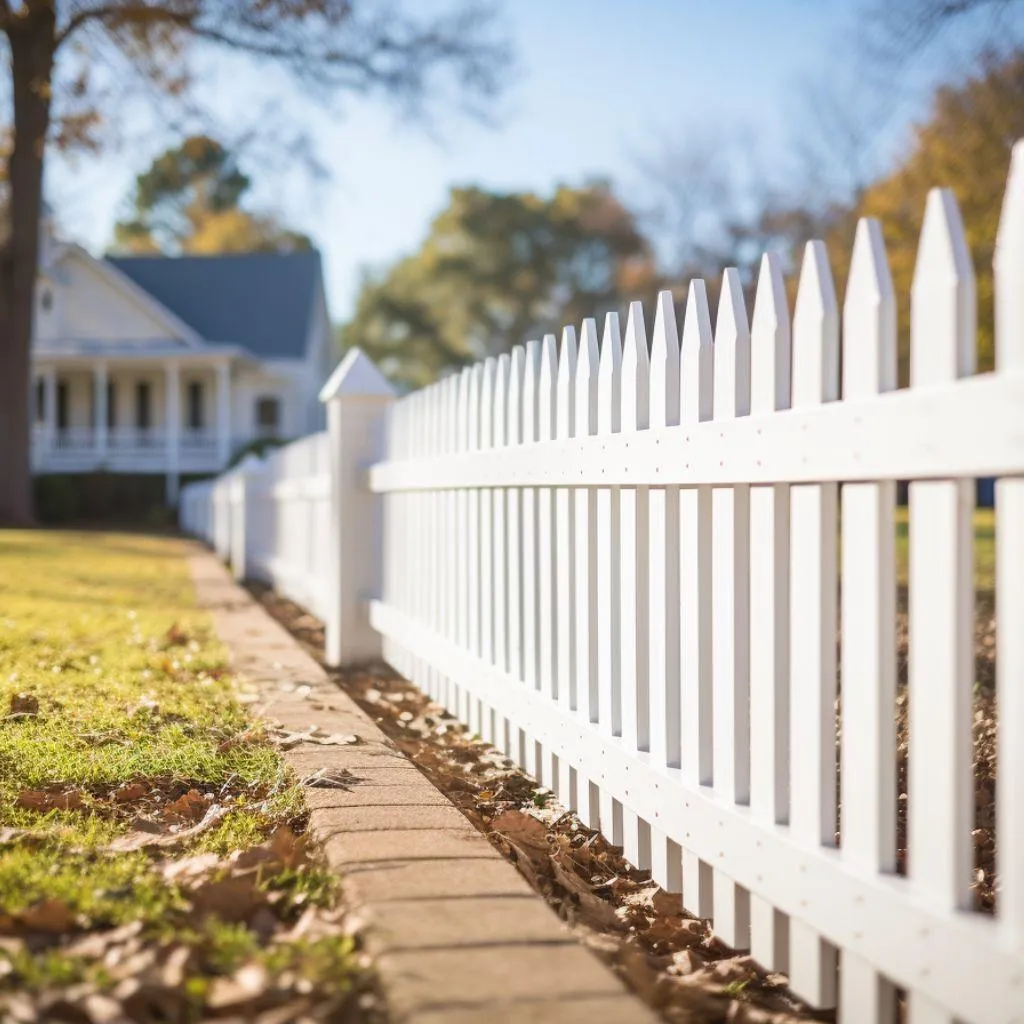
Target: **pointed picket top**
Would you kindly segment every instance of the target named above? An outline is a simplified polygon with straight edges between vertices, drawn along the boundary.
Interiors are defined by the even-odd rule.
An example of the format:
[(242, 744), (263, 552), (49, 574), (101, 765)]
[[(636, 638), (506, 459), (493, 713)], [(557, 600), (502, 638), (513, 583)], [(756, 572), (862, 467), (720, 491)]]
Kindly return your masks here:
[(430, 405), (431, 436), (430, 449), (433, 454), (441, 454), (444, 450), (445, 439), (444, 430), (444, 386), (443, 381), (437, 381), (432, 384), (427, 389), (431, 396)]
[(599, 362), (600, 355), (596, 321), (592, 318), (588, 318), (583, 321), (575, 374), (574, 417), (574, 437), (587, 436), (597, 433), (597, 397)]
[(472, 373), (472, 367), (464, 367), (458, 375), (457, 420), (457, 447), (459, 451), (469, 450), (470, 427), (469, 418), (470, 403), (471, 399), (470, 388)]
[(393, 399), (396, 394), (395, 390), (373, 361), (358, 347), (352, 347), (331, 374), (319, 393), (319, 400), (323, 402), (342, 397), (384, 399)]
[(523, 384), (522, 442), (536, 442), (539, 437), (539, 398), (538, 394), (541, 364), (541, 343), (534, 340), (526, 342), (525, 353), (525, 364)]
[(727, 268), (724, 274), (714, 337), (714, 400), (713, 411), (715, 419), (730, 419), (748, 414), (750, 409), (750, 335), (741, 282), (737, 268)]
[(713, 413), (714, 340), (705, 282), (699, 279), (692, 279), (689, 286), (682, 335), (680, 363), (680, 385), (681, 408), (680, 422), (689, 424), (711, 420)]
[(434, 425), (433, 406), (433, 392), (432, 385), (427, 385), (421, 391), (420, 421), (422, 426), (422, 453), (428, 456), (433, 454), (433, 429)]
[(880, 222), (873, 218), (861, 218), (857, 226), (843, 310), (843, 362), (842, 385), (844, 397), (853, 398), (895, 390), (897, 385), (896, 300)]
[(526, 352), (522, 345), (513, 347), (510, 358), (509, 384), (506, 425), (506, 442), (512, 446), (523, 442), (523, 396), (525, 376)]
[(599, 360), (597, 397), (598, 413), (598, 434), (618, 433), (620, 426), (620, 416), (622, 356), (622, 348), (618, 314), (610, 311), (606, 317)]
[(431, 388), (428, 386), (421, 389), (416, 423), (421, 435), (420, 448), (421, 454), (428, 455), (432, 453), (432, 436), (433, 424), (431, 403), (432, 395)]
[(406, 423), (406, 451), (408, 455), (414, 458), (420, 455), (420, 433), (417, 429), (416, 415), (417, 411), (417, 400), (420, 395), (420, 391), (413, 391), (401, 400), (404, 411), (404, 423)]
[(758, 278), (751, 329), (751, 413), (764, 413), (788, 408), (790, 402), (791, 340), (789, 312), (781, 259), (775, 252), (763, 254)]
[(838, 306), (826, 248), (823, 242), (813, 239), (807, 243), (801, 270), (793, 320), (792, 357), (792, 382), (791, 403), (793, 407), (813, 406), (838, 398), (839, 358)]
[(643, 309), (641, 302), (633, 301), (629, 307), (622, 357), (622, 376), (621, 391), (622, 411), (620, 425), (621, 431), (633, 431), (648, 428), (649, 422), (650, 362)]
[(1018, 368), (1024, 366), (1024, 139), (1014, 145), (998, 230), (994, 263), (995, 281), (996, 362), (998, 369)]
[(541, 360), (538, 390), (538, 436), (540, 440), (551, 440), (555, 435), (555, 411), (556, 383), (558, 372), (558, 354), (555, 334), (544, 334), (541, 344)]
[(575, 400), (575, 379), (577, 363), (577, 348), (575, 330), (572, 326), (566, 326), (563, 330), (559, 358), (556, 388), (556, 414), (555, 437), (564, 438), (573, 436), (575, 428), (574, 406)]
[(484, 364), (478, 361), (471, 369), (470, 374), (469, 438), (469, 450), (478, 450), (481, 446), (481, 406), (483, 390)]
[(493, 421), (492, 428), (494, 447), (502, 447), (507, 443), (508, 431), (508, 410), (511, 367), (511, 356), (507, 353), (502, 353), (497, 357), (495, 376)]
[(650, 358), (650, 427), (671, 426), (679, 423), (680, 385), (680, 356), (679, 339), (672, 292), (665, 290), (658, 294)]
[(459, 428), (459, 400), (461, 384), (461, 374), (452, 374), (446, 380), (446, 451), (455, 452), (459, 450), (460, 441)]
[(495, 391), (495, 385), (497, 369), (497, 361), (495, 357), (491, 356), (484, 361), (482, 369), (480, 403), (480, 447), (484, 449), (491, 448), (494, 443)]
[(911, 384), (916, 386), (948, 381), (973, 373), (975, 365), (976, 300), (974, 274), (956, 201), (951, 189), (935, 189), (929, 191), (911, 291), (911, 343), (910, 368)]

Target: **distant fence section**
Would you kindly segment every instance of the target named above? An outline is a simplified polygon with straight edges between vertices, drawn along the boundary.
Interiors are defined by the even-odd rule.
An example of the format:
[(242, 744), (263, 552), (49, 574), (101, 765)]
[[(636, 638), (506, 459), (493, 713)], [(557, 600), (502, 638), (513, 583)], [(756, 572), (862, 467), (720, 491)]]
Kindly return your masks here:
[[(352, 352), (337, 374), (370, 380), (369, 398), (328, 385), (329, 431), (257, 467), (185, 490), (182, 524), (212, 542), (240, 573), (262, 575), (327, 619), (329, 661), (353, 661), (377, 652), (531, 773), (699, 916), (712, 918), (717, 936), (772, 970), (787, 971), (795, 992), (817, 1007), (837, 1006), (843, 1024), (894, 1023), (900, 997), (908, 1024), (1024, 1021), (1024, 144), (1017, 144), (996, 252), (997, 371), (974, 374), (976, 305), (972, 267), (954, 197), (936, 188), (928, 197), (912, 294), (911, 387), (896, 391), (896, 304), (879, 223), (860, 222), (841, 311), (822, 243), (808, 245), (791, 316), (779, 259), (765, 255), (749, 322), (737, 272), (727, 271), (714, 327), (702, 281), (691, 283), (680, 332), (670, 294), (660, 295), (650, 331), (639, 303), (631, 305), (623, 331), (615, 315), (526, 345), (396, 401), (379, 429), (388, 394), (367, 360)], [(996, 480), (997, 699), (999, 722), (996, 914), (972, 911), (973, 481)], [(898, 807), (895, 502), (897, 481), (909, 480), (909, 801)], [(387, 451), (366, 476), (365, 466), (382, 443)]]
[(379, 592), (380, 540), (380, 502), (365, 488), (368, 468), (383, 453), (384, 409), (394, 396), (390, 384), (358, 349), (347, 355), (320, 393), (327, 407), (329, 429), (272, 450), (263, 459), (252, 454), (217, 479), (190, 484), (181, 490), (178, 516), (182, 529), (208, 542), (238, 577), (263, 581), (328, 623), (328, 652), (335, 664), (344, 656), (356, 660), (380, 656), (380, 640), (369, 626), (366, 601)]

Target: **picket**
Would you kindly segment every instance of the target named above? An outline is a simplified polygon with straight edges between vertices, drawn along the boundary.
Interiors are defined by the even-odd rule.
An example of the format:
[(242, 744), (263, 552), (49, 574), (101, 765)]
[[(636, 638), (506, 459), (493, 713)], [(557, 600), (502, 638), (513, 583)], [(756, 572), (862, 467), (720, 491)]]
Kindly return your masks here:
[[(571, 711), (578, 707), (575, 638), (575, 545), (572, 495), (568, 486), (555, 490), (554, 555), (553, 563), (555, 594), (554, 636), (555, 644), (555, 696), (562, 707)], [(572, 437), (575, 425), (574, 399), (577, 349), (574, 329), (570, 326), (563, 330), (557, 368), (554, 437)], [(565, 806), (578, 810), (577, 777), (575, 768), (562, 758), (554, 781), (556, 794)]]
[[(743, 805), (749, 802), (749, 488), (745, 485), (712, 489), (712, 665), (713, 687), (713, 780), (716, 791), (726, 800)], [(724, 277), (714, 338), (714, 421), (727, 420), (750, 414), (750, 337), (740, 278), (735, 268), (728, 268)], [(716, 932), (730, 945), (746, 948), (749, 944), (749, 893), (735, 885), (725, 869), (715, 868), (713, 888), (713, 915)]]
[[(499, 486), (491, 491), (493, 534), (493, 592), (493, 661), (500, 668), (509, 670), (508, 637), (508, 541), (506, 519), (508, 492)], [(508, 405), (511, 386), (511, 359), (509, 354), (503, 353), (498, 357), (496, 366), (492, 431), (494, 449), (502, 449), (508, 442)], [(508, 721), (500, 718), (495, 721), (496, 744), (508, 756), (511, 752)]]
[[(619, 528), (619, 488), (603, 487), (597, 490), (595, 517), (597, 636), (598, 724), (604, 736), (621, 736), (620, 644), (618, 596), (620, 591)], [(597, 435), (602, 437), (619, 432), (621, 408), (622, 345), (617, 313), (609, 313), (605, 321), (598, 368), (597, 399)], [(606, 786), (600, 788), (599, 821), (601, 830), (615, 843), (622, 843), (621, 810)]]
[[(338, 579), (321, 571), (342, 532), (355, 547), (375, 551), (367, 500), (382, 503), (382, 586), (365, 574), (348, 584), (347, 609), (371, 594), (366, 628), (392, 664), (524, 767), (668, 889), (680, 890), (686, 910), (712, 919), (716, 934), (772, 970), (788, 970), (793, 991), (823, 1010), (838, 1004), (838, 1024), (948, 1023), (1009, 1024), (1019, 1018), (1024, 964), (1024, 633), (1024, 390), (1024, 143), (1015, 149), (995, 252), (997, 372), (974, 374), (976, 312), (972, 265), (953, 196), (937, 189), (928, 196), (911, 297), (911, 387), (896, 389), (896, 306), (879, 222), (857, 225), (841, 320), (825, 246), (808, 244), (791, 317), (780, 258), (768, 253), (760, 265), (750, 327), (738, 272), (724, 274), (714, 331), (703, 281), (690, 281), (680, 339), (671, 294), (658, 295), (650, 339), (639, 303), (631, 304), (623, 339), (617, 314), (575, 328), (480, 363), (394, 403), (388, 415), (385, 456), (364, 476), (381, 410), (331, 418), (331, 429), (181, 493), (181, 524), (228, 554), (237, 573), (260, 574), (336, 625)], [(972, 910), (972, 477), (996, 475), (997, 724), (997, 914)], [(909, 480), (909, 761), (906, 875), (897, 860), (895, 504), (897, 480)]]
[[(554, 540), (554, 491), (546, 487), (536, 489), (537, 521), (537, 688), (551, 700), (557, 696), (555, 637), (557, 630), (555, 597), (556, 550)], [(549, 441), (555, 438), (555, 397), (558, 355), (554, 334), (546, 334), (541, 341), (538, 384), (537, 437), (538, 441)], [(539, 762), (537, 769), (538, 781), (550, 788), (554, 788), (553, 767), (549, 751), (538, 751)]]
[[(750, 802), (753, 815), (770, 825), (788, 822), (789, 692), (789, 487), (783, 483), (750, 488)], [(780, 258), (770, 252), (761, 261), (751, 331), (751, 415), (758, 415), (790, 407), (790, 322)], [(751, 894), (751, 951), (755, 959), (771, 970), (787, 971), (789, 934), (787, 918), (755, 894)]]
[[(909, 708), (910, 730), (908, 834), (908, 873), (916, 889), (932, 903), (950, 910), (967, 908), (970, 899), (972, 776), (971, 730), (973, 611), (972, 489), (969, 480), (911, 482), (909, 490), (910, 526), (909, 619)], [(955, 199), (949, 190), (932, 189), (928, 197), (911, 294), (911, 387), (924, 387), (973, 373), (975, 353), (975, 297), (973, 272)], [(936, 1006), (925, 992), (913, 991), (909, 1003), (909, 1024), (952, 1022), (953, 1017)]]
[[(998, 770), (997, 815), (999, 841), (997, 869), (1000, 877), (999, 912), (1007, 943), (1013, 948), (1024, 951), (1024, 873), (1018, 869), (1024, 861), (1024, 685), (1024, 631), (1006, 625), (1024, 621), (1024, 576), (1019, 569), (1024, 563), (1024, 479), (1001, 479), (996, 484), (996, 604), (999, 614), (997, 629)], [(1024, 143), (1018, 142), (1014, 148), (1008, 184), (999, 226), (995, 259), (996, 370), (1000, 375), (1024, 371)]]
[[(525, 671), (523, 631), (524, 627), (523, 578), (524, 565), (522, 541), (522, 490), (512, 485), (507, 491), (507, 520), (506, 529), (507, 545), (508, 672), (515, 680), (523, 680)], [(523, 442), (523, 391), (525, 379), (526, 352), (522, 346), (516, 346), (511, 353), (509, 391), (508, 395), (506, 440), (510, 450)], [(522, 765), (525, 760), (525, 734), (521, 728), (515, 728), (508, 741), (513, 748), (512, 754)]]
[[(712, 488), (700, 485), (680, 490), (680, 636), (681, 776), (692, 786), (713, 783), (713, 723), (711, 530), (712, 526)], [(704, 281), (690, 283), (681, 344), (681, 423), (685, 429), (713, 419), (713, 335)], [(687, 911), (701, 918), (711, 918), (713, 890), (711, 867), (683, 843), (683, 901)]]
[[(595, 488), (576, 488), (573, 494), (574, 513), (575, 661), (578, 717), (585, 726), (599, 722), (598, 667), (598, 604), (596, 522), (597, 494)], [(573, 399), (574, 425), (573, 434), (577, 437), (588, 437), (598, 432), (597, 416), (599, 349), (596, 321), (587, 318), (582, 326), (575, 373), (575, 386)], [(587, 766), (577, 764), (577, 809), (583, 822), (590, 827), (598, 826), (597, 793)]]
[[(842, 647), (841, 838), (843, 858), (853, 867), (867, 872), (892, 871), (896, 868), (896, 604), (894, 513), (896, 504), (895, 482), (849, 483), (842, 490)], [(857, 227), (843, 316), (843, 398), (849, 400), (894, 389), (897, 381), (896, 304), (879, 221), (862, 218)], [(859, 957), (844, 951), (841, 966), (840, 1014), (844, 1020), (868, 1020), (883, 1024), (894, 1024), (896, 1003), (892, 986)]]
[[(791, 747), (790, 784), (790, 824), (795, 838), (808, 845), (832, 846), (835, 842), (836, 809), (835, 723), (837, 602), (837, 484), (830, 483), (793, 485), (790, 495), (791, 558), (790, 601), (791, 735), (801, 740)], [(813, 406), (838, 399), (839, 373), (838, 307), (824, 244), (812, 241), (806, 246), (793, 318), (791, 403), (794, 407)], [(790, 922), (790, 976), (792, 989), (816, 1007), (832, 1006), (836, 998), (837, 951), (801, 921)]]
[[(679, 488), (652, 488), (648, 495), (648, 606), (649, 696), (648, 713), (650, 752), (655, 766), (679, 767), (681, 716), (680, 704)], [(674, 426), (680, 422), (680, 354), (675, 312), (671, 292), (659, 293), (651, 345), (649, 418), (651, 427)], [(682, 852), (653, 821), (650, 825), (652, 875), (667, 891), (682, 891)]]
[[(521, 551), (522, 571), (521, 581), (523, 644), (523, 682), (530, 690), (539, 688), (539, 668), (538, 603), (539, 591), (538, 578), (539, 562), (537, 538), (538, 522), (538, 494), (536, 488), (528, 487), (522, 490), (521, 513), (522, 547)], [(537, 442), (539, 433), (541, 346), (537, 341), (529, 341), (526, 346), (522, 406), (522, 440), (525, 446)], [(529, 773), (539, 778), (543, 769), (543, 757), (532, 735), (525, 732), (520, 764)]]
[[(630, 749), (640, 751), (649, 750), (649, 633), (647, 612), (649, 551), (648, 542), (648, 489), (644, 487), (619, 489), (619, 564), (619, 670), (621, 735)], [(633, 302), (629, 308), (622, 358), (620, 432), (631, 434), (649, 427), (650, 364), (647, 339), (641, 303)], [(650, 868), (650, 835), (648, 823), (641, 820), (631, 808), (622, 807), (624, 855), (641, 868)]]

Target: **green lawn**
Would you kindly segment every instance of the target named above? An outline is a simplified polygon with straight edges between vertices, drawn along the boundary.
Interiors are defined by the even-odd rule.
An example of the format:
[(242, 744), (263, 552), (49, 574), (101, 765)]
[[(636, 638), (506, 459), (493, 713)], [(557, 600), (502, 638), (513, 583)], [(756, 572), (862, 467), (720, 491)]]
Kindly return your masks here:
[[(0, 935), (0, 1019), (5, 993), (46, 993), (80, 981), (100, 992), (117, 985), (107, 958), (89, 952), (80, 937), (134, 924), (133, 942), (178, 957), (183, 966), (176, 992), (187, 996), (186, 1020), (199, 1016), (218, 979), (246, 967), (297, 977), (312, 972), (299, 989), (343, 991), (356, 972), (352, 940), (335, 929), (312, 942), (288, 935), (302, 908), (334, 905), (338, 882), (304, 851), (302, 798), (279, 753), (235, 698), (232, 679), (207, 615), (196, 607), (180, 540), (86, 532), (0, 532)], [(240, 875), (235, 852), (255, 847), (260, 868)], [(192, 838), (176, 840), (175, 832), (199, 826)]]

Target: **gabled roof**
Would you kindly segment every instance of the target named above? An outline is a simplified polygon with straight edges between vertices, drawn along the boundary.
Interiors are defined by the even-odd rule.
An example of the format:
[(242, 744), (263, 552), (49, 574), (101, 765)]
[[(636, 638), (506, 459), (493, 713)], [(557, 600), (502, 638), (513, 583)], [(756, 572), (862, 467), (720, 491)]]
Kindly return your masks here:
[(141, 307), (165, 327), (173, 336), (180, 337), (185, 344), (191, 346), (200, 346), (204, 342), (195, 328), (139, 285), (109, 260), (94, 257), (79, 245), (71, 243), (60, 247), (53, 260), (54, 266), (67, 256), (75, 257), (84, 261), (90, 268), (103, 277), (118, 291)]
[(321, 260), (316, 250), (291, 253), (263, 253), (232, 255), (167, 257), (163, 256), (107, 257), (107, 261), (210, 342), (235, 344), (265, 358), (303, 358), (321, 278)]

